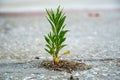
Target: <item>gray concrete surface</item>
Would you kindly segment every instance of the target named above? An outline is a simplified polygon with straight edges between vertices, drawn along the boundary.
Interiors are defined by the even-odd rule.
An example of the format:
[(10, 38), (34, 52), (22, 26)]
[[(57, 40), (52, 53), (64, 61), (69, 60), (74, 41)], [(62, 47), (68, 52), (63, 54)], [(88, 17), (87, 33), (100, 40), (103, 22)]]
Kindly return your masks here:
[[(79, 60), (83, 60), (83, 61), (88, 64), (93, 65), (93, 68), (89, 70), (85, 71), (79, 71), (73, 72), (73, 76), (77, 77), (81, 80), (119, 80), (120, 78), (120, 67), (116, 66), (117, 62), (117, 61), (120, 57), (120, 11), (92, 11), (94, 13), (98, 13), (101, 15), (98, 17), (88, 17), (87, 13), (91, 11), (86, 12), (78, 11), (80, 10), (76, 10), (72, 11), (66, 11), (67, 18), (66, 22), (67, 26), (65, 27), (71, 31), (67, 34), (67, 38), (66, 43), (69, 45), (61, 51), (70, 50), (72, 54), (65, 56), (63, 56), (64, 59)], [(46, 18), (45, 19), (45, 14), (41, 14), (40, 16), (36, 15), (37, 16), (28, 16), (0, 17), (0, 80), (57, 80), (67, 80), (69, 77), (71, 75), (65, 72), (61, 72), (51, 71), (35, 67), (35, 66), (31, 65), (34, 64), (38, 61), (34, 61), (34, 57), (38, 56), (39, 58), (40, 56), (40, 61), (44, 60), (45, 59), (51, 59), (50, 55), (46, 53), (44, 49), (45, 45), (44, 37), (43, 36), (49, 32), (50, 28), (50, 26)], [(107, 59), (105, 58), (110, 58), (113, 60), (103, 61), (96, 61), (99, 59)], [(29, 61), (31, 61), (34, 63), (29, 63)], [(89, 61), (84, 61), (84, 60), (88, 60)], [(96, 59), (95, 61), (92, 59)]]

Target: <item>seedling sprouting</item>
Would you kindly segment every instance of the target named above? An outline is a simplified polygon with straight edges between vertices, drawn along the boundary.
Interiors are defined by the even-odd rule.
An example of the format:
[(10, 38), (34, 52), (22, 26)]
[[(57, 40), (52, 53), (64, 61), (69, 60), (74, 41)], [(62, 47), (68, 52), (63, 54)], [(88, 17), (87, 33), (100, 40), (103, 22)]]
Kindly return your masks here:
[[(59, 62), (59, 56), (58, 55), (60, 50), (66, 46), (68, 45), (64, 44), (64, 42), (66, 39), (65, 34), (70, 30), (66, 30), (65, 28), (66, 24), (64, 23), (66, 18), (65, 14), (63, 13), (63, 9), (59, 8), (61, 7), (59, 5), (55, 13), (52, 9), (48, 10), (50, 9), (46, 9), (47, 16), (47, 20), (48, 20), (51, 26), (51, 31), (47, 34), (49, 35), (44, 36), (46, 42), (46, 46), (45, 50), (51, 55), (53, 56), (53, 60), (55, 64), (58, 64)], [(67, 51), (65, 52), (61, 55), (65, 54), (69, 54), (71, 52)]]

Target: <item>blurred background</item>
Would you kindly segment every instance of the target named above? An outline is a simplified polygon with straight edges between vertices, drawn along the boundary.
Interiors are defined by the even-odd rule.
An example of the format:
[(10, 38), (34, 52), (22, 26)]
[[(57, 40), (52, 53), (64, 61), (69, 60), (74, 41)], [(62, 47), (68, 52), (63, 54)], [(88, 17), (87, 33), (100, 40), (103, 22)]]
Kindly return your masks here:
[(67, 39), (65, 43), (66, 43), (70, 46), (68, 46), (62, 51), (69, 50), (71, 51), (71, 55), (64, 58), (70, 58), (76, 59), (74, 58), (83, 59), (87, 58), (85, 59), (91, 58), (89, 59), (96, 58), (115, 58), (119, 57), (120, 49), (120, 0), (0, 0), (0, 61), (5, 60), (6, 62), (6, 60), (10, 61), (10, 59), (15, 61), (16, 60), (20, 61), (26, 59), (24, 60), (29, 60), (34, 59), (35, 55), (41, 58), (49, 58), (50, 56), (46, 53), (44, 49), (45, 45), (44, 36), (46, 34), (50, 31), (50, 25), (46, 19), (45, 8), (51, 9), (56, 9), (58, 5), (62, 5), (60, 6), (64, 8), (65, 15), (66, 13), (67, 18), (65, 23), (68, 25), (65, 27), (71, 31), (66, 35)]
[(120, 7), (120, 0), (0, 0), (0, 13), (9, 12), (26, 12), (39, 11), (44, 10), (46, 8), (57, 8), (55, 7), (59, 5), (59, 4), (66, 9), (77, 9), (86, 10), (91, 9), (89, 10), (93, 9), (91, 10), (96, 9), (119, 9)]

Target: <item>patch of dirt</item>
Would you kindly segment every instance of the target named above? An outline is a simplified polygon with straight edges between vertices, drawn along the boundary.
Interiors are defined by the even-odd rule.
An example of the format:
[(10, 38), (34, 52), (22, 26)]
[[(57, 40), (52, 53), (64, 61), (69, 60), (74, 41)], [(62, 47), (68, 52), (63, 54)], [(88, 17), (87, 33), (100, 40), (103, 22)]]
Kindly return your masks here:
[(38, 66), (41, 67), (51, 70), (60, 71), (65, 71), (69, 73), (73, 72), (71, 71), (82, 70), (87, 70), (92, 68), (92, 66), (88, 65), (85, 64), (85, 63), (74, 61), (64, 60), (60, 60), (59, 64), (54, 64), (54, 62), (49, 60), (45, 60)]

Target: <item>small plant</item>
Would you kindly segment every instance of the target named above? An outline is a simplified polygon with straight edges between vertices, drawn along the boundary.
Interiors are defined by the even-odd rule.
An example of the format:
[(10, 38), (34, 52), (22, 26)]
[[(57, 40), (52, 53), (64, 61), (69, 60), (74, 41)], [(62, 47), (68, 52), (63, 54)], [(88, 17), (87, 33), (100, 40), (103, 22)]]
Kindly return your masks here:
[[(46, 9), (47, 16), (47, 20), (48, 20), (51, 26), (51, 30), (49, 34), (48, 32), (48, 35), (44, 36), (46, 42), (46, 46), (45, 50), (51, 55), (53, 56), (53, 58), (54, 64), (58, 64), (59, 63), (59, 59), (58, 55), (60, 50), (66, 46), (66, 44), (64, 44), (64, 42), (66, 39), (65, 34), (70, 30), (66, 30), (64, 29), (66, 25), (67, 24), (64, 24), (66, 17), (63, 12), (63, 8), (62, 10), (60, 7), (59, 5), (57, 9), (55, 13), (52, 9), (50, 10)], [(67, 54), (71, 53), (69, 52), (71, 51), (67, 51), (65, 52), (61, 55)]]

